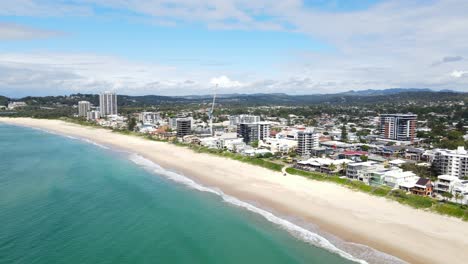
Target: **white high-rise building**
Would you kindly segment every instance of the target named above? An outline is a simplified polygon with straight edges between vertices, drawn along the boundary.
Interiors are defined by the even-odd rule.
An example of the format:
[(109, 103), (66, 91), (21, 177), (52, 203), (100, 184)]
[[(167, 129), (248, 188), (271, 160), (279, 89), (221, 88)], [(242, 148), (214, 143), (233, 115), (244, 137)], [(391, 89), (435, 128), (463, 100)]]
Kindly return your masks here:
[(100, 94), (100, 108), (101, 116), (104, 117), (110, 115), (116, 115), (118, 114), (117, 107), (117, 97), (116, 93), (106, 91), (106, 92)]
[(79, 101), (78, 104), (78, 116), (81, 117), (87, 117), (87, 113), (91, 110), (91, 106), (90, 102), (86, 101)]
[(447, 175), (454, 176), (459, 178), (461, 177), (468, 176), (468, 152), (462, 146), (455, 150), (440, 150), (436, 151), (434, 157), (433, 164), (438, 173), (443, 175)]
[(313, 130), (307, 130), (303, 131), (298, 131), (297, 136), (298, 145), (297, 148), (297, 154), (302, 157), (310, 157), (313, 148), (318, 148), (319, 146), (319, 134), (314, 132)]

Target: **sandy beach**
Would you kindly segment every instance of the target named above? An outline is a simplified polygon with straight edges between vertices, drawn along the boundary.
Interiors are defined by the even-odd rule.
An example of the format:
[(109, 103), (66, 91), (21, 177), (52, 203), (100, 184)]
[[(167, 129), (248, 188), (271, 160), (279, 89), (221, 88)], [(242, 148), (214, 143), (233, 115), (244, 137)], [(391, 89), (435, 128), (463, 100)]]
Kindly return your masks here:
[(271, 208), (275, 213), (315, 224), (322, 230), (346, 241), (366, 245), (411, 263), (465, 263), (468, 259), (468, 223), (461, 220), (411, 208), (385, 199), (353, 191), (335, 184), (309, 180), (299, 176), (284, 176), (280, 173), (232, 160), (207, 154), (196, 153), (188, 149), (165, 143), (146, 140), (142, 138), (114, 133), (109, 130), (81, 126), (56, 120), (44, 120), (24, 118), (10, 119), (0, 117), (0, 122), (39, 128), (61, 134), (88, 139), (101, 144), (110, 146), (138, 154), (166, 168), (183, 174), (206, 186), (217, 188), (227, 194), (245, 201), (252, 201), (267, 208)]

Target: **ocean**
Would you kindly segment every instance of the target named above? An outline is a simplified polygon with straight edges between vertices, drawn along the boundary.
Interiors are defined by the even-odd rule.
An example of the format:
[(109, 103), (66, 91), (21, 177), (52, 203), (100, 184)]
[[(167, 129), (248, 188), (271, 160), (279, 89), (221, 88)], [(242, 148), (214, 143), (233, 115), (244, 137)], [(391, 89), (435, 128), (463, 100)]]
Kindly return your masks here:
[(255, 207), (224, 195), (219, 191), (206, 188), (181, 175), (166, 170), (137, 155), (118, 151), (78, 139), (57, 135), (34, 129), (0, 124), (0, 263), (50, 264), (55, 263), (91, 263), (95, 264), (136, 263), (312, 263), (338, 264), (353, 263), (357, 260), (335, 247), (322, 237)]

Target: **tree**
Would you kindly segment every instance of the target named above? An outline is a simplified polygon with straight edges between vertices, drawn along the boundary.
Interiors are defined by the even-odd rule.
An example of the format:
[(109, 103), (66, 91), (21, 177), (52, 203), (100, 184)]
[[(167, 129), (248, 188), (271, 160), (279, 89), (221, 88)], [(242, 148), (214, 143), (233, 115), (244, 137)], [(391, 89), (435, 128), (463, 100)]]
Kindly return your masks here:
[(367, 145), (363, 145), (360, 147), (362, 151), (368, 151), (369, 150), (369, 146)]
[(348, 136), (347, 132), (346, 127), (344, 124), (341, 129), (341, 141), (346, 142), (348, 141)]
[(330, 172), (334, 172), (337, 168), (335, 164), (333, 163), (332, 162), (329, 166), (329, 170)]
[(346, 175), (347, 170), (348, 166), (346, 162), (343, 162), (341, 165), (341, 170), (342, 168), (343, 175)]
[(457, 123), (456, 128), (457, 130), (463, 133), (465, 132), (464, 125), (462, 120), (461, 120)]
[(130, 119), (128, 123), (128, 130), (130, 131), (134, 131), (135, 128), (137, 124), (136, 118), (134, 117), (130, 118)]
[(255, 148), (258, 148), (259, 144), (259, 142), (257, 139), (256, 141), (252, 141), (250, 145)]
[(368, 157), (365, 155), (361, 155), (360, 157), (361, 161), (365, 162), (368, 161)]
[(452, 193), (448, 192), (444, 192), (440, 195), (443, 195), (441, 196), (445, 198), (444, 199), (446, 202), (447, 200), (452, 198), (453, 197)]
[(457, 202), (463, 198), (463, 195), (460, 193), (456, 192), (454, 196), (456, 201)]

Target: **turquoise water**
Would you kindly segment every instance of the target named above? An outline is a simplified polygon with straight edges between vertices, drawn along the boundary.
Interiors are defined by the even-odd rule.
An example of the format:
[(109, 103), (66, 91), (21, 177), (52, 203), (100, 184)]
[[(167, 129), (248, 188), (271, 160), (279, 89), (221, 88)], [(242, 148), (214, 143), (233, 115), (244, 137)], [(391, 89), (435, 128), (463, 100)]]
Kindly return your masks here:
[(226, 202), (219, 196), (209, 192), (201, 192), (151, 172), (129, 160), (128, 154), (107, 150), (76, 139), (71, 139), (32, 129), (0, 124), (0, 263), (148, 263), (353, 263), (336, 254), (305, 242), (257, 214)]

